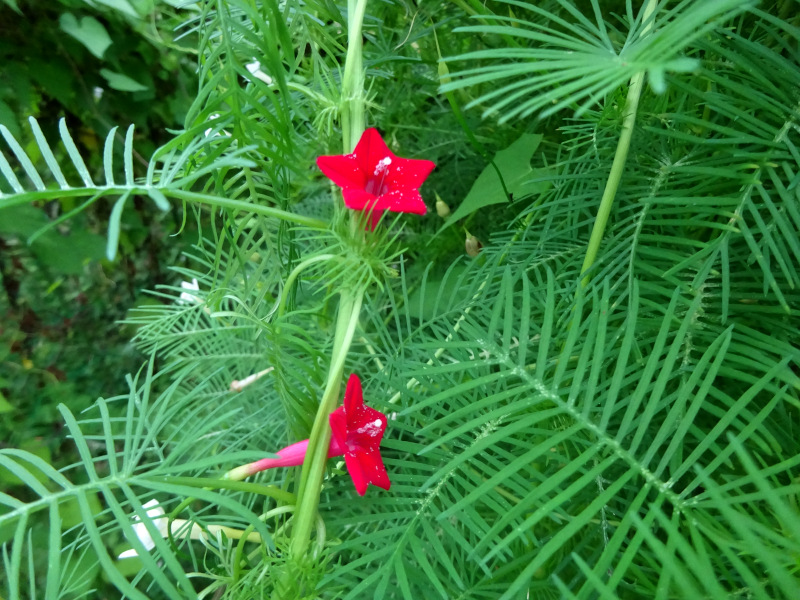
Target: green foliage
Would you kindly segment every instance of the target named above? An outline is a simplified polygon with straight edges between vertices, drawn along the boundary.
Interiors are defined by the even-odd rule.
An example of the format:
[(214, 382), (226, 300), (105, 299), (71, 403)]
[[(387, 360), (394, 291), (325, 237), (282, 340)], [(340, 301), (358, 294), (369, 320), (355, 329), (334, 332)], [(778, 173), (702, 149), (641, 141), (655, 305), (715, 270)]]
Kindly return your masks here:
[[(494, 15), (484, 17), (490, 24), (465, 27), (458, 31), (510, 37), (511, 47), (481, 50), (453, 57), (450, 61), (470, 61), (488, 59), (514, 61), (504, 64), (495, 64), (454, 73), (458, 80), (443, 85), (443, 91), (492, 82), (511, 77), (516, 81), (485, 93), (472, 101), (471, 106), (501, 98), (483, 111), (485, 115), (498, 113), (510, 106), (516, 104), (501, 117), (501, 121), (542, 111), (543, 117), (573, 105), (578, 105), (576, 115), (581, 114), (600, 99), (622, 86), (637, 72), (647, 71), (653, 90), (663, 93), (665, 72), (692, 72), (698, 65), (697, 61), (678, 56), (680, 52), (714, 26), (716, 20), (722, 21), (747, 8), (750, 3), (739, 0), (683, 1), (676, 7), (666, 10), (667, 1), (658, 2), (658, 8), (643, 10), (635, 16), (630, 2), (626, 3), (627, 31), (623, 34), (608, 26), (598, 0), (591, 0), (595, 23), (567, 2), (559, 2), (560, 12), (517, 0), (499, 1), (539, 16), (540, 21)], [(520, 47), (515, 37), (534, 42), (533, 48)]]
[[(218, 463), (214, 430), (224, 425), (231, 414), (228, 408), (207, 409), (209, 396), (220, 393), (212, 379), (201, 383), (183, 397), (188, 404), (181, 407), (165, 405), (173, 400), (170, 392), (154, 398), (150, 397), (153, 375), (151, 361), (140, 388), (138, 378), (130, 381), (131, 391), (127, 398), (98, 401), (90, 419), (81, 426), (72, 413), (62, 404), (60, 411), (81, 458), (88, 482), (76, 486), (44, 461), (29, 452), (7, 449), (0, 451), (0, 466), (24, 481), (37, 500), (25, 503), (3, 494), (0, 499), (8, 509), (2, 516), (3, 538), (13, 537), (11, 553), (4, 553), (4, 565), (7, 576), (9, 597), (16, 598), (28, 585), (20, 577), (23, 562), (33, 564), (36, 547), (28, 537), (26, 525), (36, 511), (49, 509), (50, 536), (48, 542), (47, 572), (42, 574), (47, 598), (56, 595), (64, 580), (80, 579), (79, 574), (61, 569), (89, 548), (111, 582), (131, 598), (148, 598), (127, 581), (109, 552), (109, 546), (127, 538), (138, 551), (142, 566), (152, 577), (152, 583), (170, 597), (191, 594), (192, 586), (183, 568), (151, 521), (147, 521), (140, 498), (158, 492), (179, 496), (189, 496), (229, 511), (230, 515), (214, 522), (227, 524), (252, 523), (266, 544), (270, 539), (268, 531), (244, 504), (210, 491), (182, 485), (179, 475), (211, 467)], [(147, 526), (157, 549), (167, 558), (163, 568), (146, 552), (127, 517), (128, 513), (139, 514)], [(176, 410), (185, 411), (184, 416), (195, 413), (194, 426), (185, 420), (180, 429), (191, 436), (178, 438), (162, 416)], [(80, 515), (80, 525), (70, 527), (62, 522), (62, 512), (69, 502), (76, 502)], [(91, 455), (89, 443), (106, 447), (105, 461), (98, 468)], [(119, 417), (112, 417), (108, 405), (120, 400), (127, 401), (126, 411)], [(231, 487), (268, 494), (277, 493), (265, 486), (238, 484)], [(247, 458), (251, 454), (235, 452), (222, 460)], [(94, 494), (102, 495), (104, 509), (98, 512)], [(148, 581), (150, 576), (142, 573), (135, 581)], [(121, 527), (108, 528), (112, 517)], [(180, 376), (171, 385), (181, 386)], [(204, 435), (207, 442), (197, 443)], [(115, 539), (108, 538), (113, 530)]]
[[(433, 239), (438, 217), (385, 219), (375, 232), (357, 232), (312, 167), (315, 155), (340, 152), (341, 76), (347, 15), (329, 1), (254, 3), (234, 0), (190, 6), (181, 29), (197, 39), (199, 87), (181, 130), (155, 152), (142, 176), (137, 175), (131, 127), (122, 142), (112, 129), (93, 169), (63, 120), (56, 145), (33, 118), (30, 135), (4, 128), (0, 214), (16, 214), (12, 232), (43, 244), (66, 219), (109, 197), (107, 256), (113, 256), (125, 231), (126, 205), (140, 197), (197, 225), (201, 234), (164, 283), (125, 321), (137, 348), (151, 358), (122, 397), (98, 400), (81, 413), (62, 403), (58, 411), (77, 455), (74, 464), (56, 470), (42, 447), (0, 448), (0, 478), (12, 493), (0, 492), (0, 532), (7, 598), (80, 596), (102, 576), (128, 598), (304, 598), (793, 598), (800, 584), (800, 376), (800, 201), (798, 19), (785, 3), (699, 2), (574, 2), (465, 1), (425, 4), (369, 2), (364, 32), (369, 120), (399, 154), (437, 160), (437, 170), (422, 192), (430, 204), (433, 189), (455, 207), (453, 219), (471, 215), (487, 245), (475, 260), (464, 258), (460, 233), (451, 227)], [(335, 334), (337, 291), (369, 285), (345, 370), (361, 374), (367, 403), (390, 415), (382, 452), (393, 486), (357, 499), (338, 459), (329, 461), (311, 553), (304, 561), (288, 561), (296, 472), (271, 469), (244, 483), (219, 478), (229, 469), (308, 436), (325, 383)], [(629, 153), (598, 256), (587, 274), (581, 266), (621, 135), (629, 79), (645, 71), (650, 81), (639, 102)], [(498, 187), (481, 191), (495, 171), (474, 144), (487, 150), (514, 193), (513, 203), (497, 202)], [(80, 199), (46, 223), (26, 213), (31, 202), (63, 202)], [(439, 58), (468, 67), (440, 85)], [(489, 120), (472, 124), (458, 106), (481, 108)], [(102, 3), (131, 18), (138, 3)], [(155, 498), (170, 516), (147, 517)], [(135, 70), (110, 70), (138, 82)], [(115, 558), (132, 547), (139, 559)], [(233, 384), (260, 375), (240, 392)]]

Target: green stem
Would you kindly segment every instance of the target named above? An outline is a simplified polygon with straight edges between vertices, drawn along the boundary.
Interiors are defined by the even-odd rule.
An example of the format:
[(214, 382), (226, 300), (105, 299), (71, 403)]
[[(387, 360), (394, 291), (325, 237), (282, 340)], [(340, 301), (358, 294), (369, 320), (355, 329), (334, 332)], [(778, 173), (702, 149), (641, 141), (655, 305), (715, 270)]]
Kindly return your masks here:
[(365, 129), (365, 115), (364, 82), (362, 29), (364, 16), (366, 11), (367, 0), (348, 0), (348, 47), (345, 62), (345, 68), (342, 83), (342, 92), (343, 104), (341, 114), (344, 153), (351, 153)]
[(311, 228), (324, 230), (328, 228), (328, 223), (317, 219), (271, 207), (238, 200), (223, 198), (207, 194), (167, 188), (161, 189), (164, 195), (174, 197), (186, 201), (232, 209), (291, 222)]
[(341, 295), (330, 368), (326, 385), (309, 439), (308, 449), (301, 473), (297, 496), (299, 501), (292, 533), (290, 549), (293, 556), (299, 558), (303, 556), (308, 547), (316, 515), (331, 436), (328, 418), (338, 403), (345, 362), (357, 325), (364, 293), (363, 289), (354, 293), (344, 290)]
[[(582, 266), (581, 274), (585, 274), (596, 261), (608, 220), (625, 166), (637, 114), (639, 100), (643, 87), (645, 72), (638, 72), (631, 79), (624, 111), (624, 119), (621, 132), (613, 162), (590, 237), (585, 259)], [(644, 10), (643, 19), (647, 24), (643, 29), (641, 35), (645, 36), (652, 26), (652, 16), (657, 4), (657, 0), (648, 0)], [(581, 282), (583, 288), (589, 283), (589, 276), (585, 275)]]
[(225, 198), (209, 194), (187, 191), (170, 187), (153, 185), (143, 186), (102, 186), (78, 188), (40, 190), (10, 194), (0, 198), (0, 210), (35, 201), (44, 201), (72, 197), (77, 198), (90, 196), (91, 200), (87, 204), (104, 196), (120, 196), (124, 194), (147, 196), (159, 191), (164, 197), (177, 199), (187, 202), (225, 208), (282, 220), (318, 230), (328, 230), (329, 224), (321, 220), (272, 207), (239, 200)]
[[(293, 559), (300, 561), (306, 555), (315, 523), (331, 435), (328, 418), (338, 403), (345, 362), (356, 329), (365, 290), (361, 288), (356, 291), (348, 290), (340, 292), (340, 301), (328, 378), (309, 438), (309, 443), (299, 480), (297, 494), (298, 502), (291, 533), (290, 552)], [(365, 115), (362, 28), (368, 0), (348, 0), (348, 46), (342, 84), (342, 114), (341, 118), (344, 153), (351, 153), (365, 128)], [(350, 220), (354, 236), (360, 233), (353, 228), (356, 218)]]
[[(229, 477), (225, 476), (221, 479), (177, 476), (160, 476), (153, 480), (170, 484), (199, 488), (207, 490), (218, 489), (228, 489), (238, 492), (256, 494), (272, 497), (277, 501), (282, 503), (293, 504), (296, 499), (294, 495), (275, 486), (257, 483), (240, 481), (241, 478)], [(177, 515), (186, 506), (182, 506), (172, 513)], [(189, 505), (194, 498), (184, 504)]]

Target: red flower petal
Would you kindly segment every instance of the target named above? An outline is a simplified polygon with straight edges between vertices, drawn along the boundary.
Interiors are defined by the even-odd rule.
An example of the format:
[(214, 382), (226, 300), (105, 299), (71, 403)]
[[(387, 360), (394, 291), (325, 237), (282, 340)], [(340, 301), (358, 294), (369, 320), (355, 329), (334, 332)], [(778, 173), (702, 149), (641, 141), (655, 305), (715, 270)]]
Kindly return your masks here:
[(370, 212), (369, 229), (370, 231), (374, 231), (381, 219), (385, 211), (383, 210), (373, 210)]
[(360, 496), (364, 495), (369, 484), (368, 476), (362, 468), (359, 458), (355, 455), (350, 453), (345, 453), (345, 462), (348, 470), (357, 492)]
[(392, 212), (401, 212), (419, 214), (425, 214), (427, 211), (427, 207), (417, 190), (396, 190), (378, 197), (371, 207), (375, 210), (388, 210)]
[(343, 449), (345, 453), (347, 449), (347, 428), (346, 417), (341, 407), (329, 415), (329, 424), (331, 428), (333, 440)]
[(347, 414), (347, 424), (348, 432), (347, 443), (349, 448), (366, 449), (376, 449), (378, 448), (387, 424), (386, 416), (374, 409), (368, 407), (362, 406), (361, 410), (355, 415)]
[(373, 484), (386, 490), (390, 489), (391, 484), (379, 451), (360, 452), (356, 455), (345, 453), (345, 460), (348, 471), (352, 479), (357, 492), (361, 497), (365, 494), (368, 484)]
[(324, 156), (318, 157), (316, 161), (317, 165), (323, 173), (337, 185), (343, 189), (354, 188), (364, 188), (366, 184), (366, 179), (365, 172), (360, 168), (359, 161), (352, 155)]
[(385, 490), (390, 489), (391, 483), (382, 460), (382, 456), (378, 450), (362, 453), (359, 457), (359, 462), (369, 482)]
[(345, 205), (349, 208), (357, 210), (362, 210), (366, 208), (377, 199), (375, 195), (369, 193), (362, 189), (351, 188), (347, 188), (343, 190)]

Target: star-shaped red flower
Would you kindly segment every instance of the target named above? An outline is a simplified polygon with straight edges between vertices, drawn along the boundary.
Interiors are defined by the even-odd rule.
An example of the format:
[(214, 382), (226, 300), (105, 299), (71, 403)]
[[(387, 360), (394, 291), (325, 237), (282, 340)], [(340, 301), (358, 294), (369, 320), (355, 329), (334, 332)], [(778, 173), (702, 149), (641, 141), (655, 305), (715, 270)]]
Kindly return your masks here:
[[(390, 482), (380, 454), (380, 443), (387, 424), (387, 417), (380, 412), (364, 405), (360, 378), (353, 373), (348, 380), (343, 405), (329, 415), (329, 423), (332, 433), (328, 454), (328, 458), (344, 455), (347, 467), (358, 494), (363, 496), (370, 483), (387, 490), (390, 488)], [(276, 457), (266, 458), (237, 467), (227, 472), (224, 478), (237, 481), (267, 469), (302, 465), (306, 456), (309, 440), (303, 440), (279, 450)]]
[(352, 209), (372, 212), (374, 222), (385, 211), (425, 214), (427, 210), (426, 206), (419, 193), (419, 188), (435, 166), (433, 162), (426, 160), (409, 159), (398, 157), (389, 150), (376, 129), (370, 128), (365, 131), (351, 154), (318, 157), (317, 164), (324, 174), (343, 190), (345, 205)]
[(388, 491), (390, 482), (380, 454), (379, 446), (387, 424), (386, 416), (380, 412), (364, 405), (361, 383), (357, 375), (351, 374), (348, 381), (343, 405), (330, 414), (329, 421), (333, 438), (331, 446), (337, 445), (343, 449), (346, 465), (358, 494), (364, 496), (369, 482)]

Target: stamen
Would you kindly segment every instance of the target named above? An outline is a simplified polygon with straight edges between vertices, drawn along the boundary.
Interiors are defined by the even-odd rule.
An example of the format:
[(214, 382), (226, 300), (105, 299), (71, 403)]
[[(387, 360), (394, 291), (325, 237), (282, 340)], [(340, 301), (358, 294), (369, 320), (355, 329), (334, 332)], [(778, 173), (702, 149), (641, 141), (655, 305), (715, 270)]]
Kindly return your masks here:
[(384, 177), (387, 170), (388, 170), (388, 166), (392, 163), (391, 157), (385, 157), (377, 163), (374, 173), (374, 176), (377, 176), (383, 172)]

